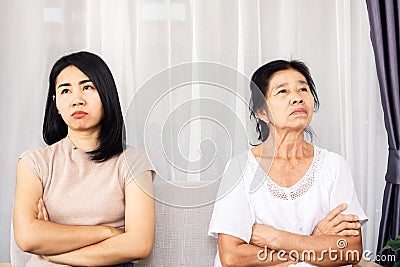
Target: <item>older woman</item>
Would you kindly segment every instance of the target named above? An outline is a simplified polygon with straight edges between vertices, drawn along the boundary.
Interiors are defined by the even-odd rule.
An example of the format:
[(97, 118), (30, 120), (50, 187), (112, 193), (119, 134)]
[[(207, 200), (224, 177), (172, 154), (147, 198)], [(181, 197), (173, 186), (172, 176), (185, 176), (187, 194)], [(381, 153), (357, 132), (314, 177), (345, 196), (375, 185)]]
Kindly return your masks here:
[(209, 234), (218, 238), (218, 250), (214, 266), (258, 266), (279, 265), (286, 266), (292, 264), (329, 266), (335, 266), (351, 264), (359, 261), (362, 249), (361, 226), (367, 219), (361, 208), (356, 196), (350, 170), (344, 158), (339, 155), (308, 143), (305, 139), (305, 133), (312, 133), (308, 127), (312, 119), (313, 112), (318, 108), (319, 103), (313, 80), (306, 65), (299, 61), (275, 60), (261, 67), (253, 74), (251, 88), (251, 111), (257, 120), (257, 129), (261, 143), (250, 150), (231, 159), (226, 168), (220, 188), (219, 198), (215, 204), (213, 215), (210, 223)]
[(152, 195), (152, 181), (153, 169), (144, 152), (132, 147), (126, 148), (123, 141), (124, 125), (116, 86), (110, 70), (101, 58), (89, 52), (78, 52), (60, 58), (52, 68), (49, 79), (49, 86), (43, 128), (43, 136), (48, 147), (28, 151), (22, 154), (18, 163), (13, 219), (16, 242), (22, 250), (34, 254), (26, 266), (58, 266), (62, 265), (83, 266), (132, 266), (132, 261), (147, 257), (151, 252), (154, 236), (154, 205)]

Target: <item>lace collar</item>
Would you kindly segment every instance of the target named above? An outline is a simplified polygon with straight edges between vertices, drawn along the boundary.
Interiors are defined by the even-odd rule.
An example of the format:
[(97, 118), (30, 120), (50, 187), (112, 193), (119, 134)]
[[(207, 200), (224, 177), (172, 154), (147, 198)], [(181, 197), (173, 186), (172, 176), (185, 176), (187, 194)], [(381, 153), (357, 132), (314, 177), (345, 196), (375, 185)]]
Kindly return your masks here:
[(327, 150), (314, 146), (314, 157), (312, 162), (309, 168), (306, 173), (297, 183), (290, 187), (284, 187), (280, 186), (273, 181), (264, 171), (259, 163), (250, 150), (249, 151), (251, 160), (250, 161), (250, 166), (255, 176), (261, 175), (264, 177), (262, 185), (266, 187), (269, 192), (275, 197), (284, 200), (293, 200), (298, 198), (305, 194), (313, 185), (315, 181), (315, 176), (319, 171), (321, 167)]

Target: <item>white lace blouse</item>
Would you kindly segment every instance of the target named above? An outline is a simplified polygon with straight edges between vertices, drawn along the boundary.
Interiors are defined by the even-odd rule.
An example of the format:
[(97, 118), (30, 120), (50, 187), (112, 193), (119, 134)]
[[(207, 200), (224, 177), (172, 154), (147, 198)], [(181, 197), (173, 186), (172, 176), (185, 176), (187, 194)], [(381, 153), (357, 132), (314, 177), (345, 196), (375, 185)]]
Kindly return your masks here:
[[(348, 165), (344, 158), (337, 154), (318, 147), (314, 145), (314, 158), (306, 174), (294, 185), (290, 187), (282, 187), (278, 185), (267, 176), (250, 150), (231, 159), (226, 168), (222, 179), (209, 228), (209, 235), (217, 238), (219, 232), (237, 237), (249, 243), (253, 224), (266, 224), (285, 231), (306, 235), (311, 235), (314, 228), (332, 209), (343, 203), (348, 203), (348, 208), (344, 213), (357, 214), (362, 225), (368, 220), (360, 205), (355, 192), (352, 176)], [(215, 266), (221, 266), (217, 252)], [(310, 264), (300, 263), (306, 265)]]

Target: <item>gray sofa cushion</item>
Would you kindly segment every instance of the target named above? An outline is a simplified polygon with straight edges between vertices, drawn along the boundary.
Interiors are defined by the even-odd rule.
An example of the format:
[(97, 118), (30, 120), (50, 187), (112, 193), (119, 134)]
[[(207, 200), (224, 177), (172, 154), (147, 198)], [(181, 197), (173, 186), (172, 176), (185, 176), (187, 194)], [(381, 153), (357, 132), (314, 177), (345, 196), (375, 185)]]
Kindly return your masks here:
[[(137, 266), (195, 266), (213, 266), (216, 250), (216, 239), (207, 236), (208, 229), (213, 207), (213, 203), (197, 207), (189, 207), (185, 208), (179, 207), (174, 207), (156, 200), (156, 235), (152, 253), (150, 257), (140, 262)], [(155, 191), (155, 196), (165, 196), (168, 192), (169, 185), (165, 182), (156, 182), (154, 187)], [(175, 185), (193, 187), (201, 186), (203, 182), (176, 182)], [(192, 195), (191, 198), (199, 197), (204, 199), (204, 195), (200, 196)], [(187, 201), (192, 204), (193, 199)], [(215, 194), (215, 192), (209, 192), (209, 194)], [(215, 199), (215, 195), (213, 195), (211, 199)], [(183, 197), (181, 196), (170, 196), (173, 197)]]

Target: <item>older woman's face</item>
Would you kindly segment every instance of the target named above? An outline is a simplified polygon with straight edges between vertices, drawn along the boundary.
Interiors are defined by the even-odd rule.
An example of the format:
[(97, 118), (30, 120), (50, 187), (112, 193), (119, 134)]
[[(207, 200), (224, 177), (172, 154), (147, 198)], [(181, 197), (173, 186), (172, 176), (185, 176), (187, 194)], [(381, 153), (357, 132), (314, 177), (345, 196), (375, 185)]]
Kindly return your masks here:
[(314, 106), (314, 99), (312, 95), (306, 79), (301, 73), (293, 69), (279, 71), (272, 75), (269, 82), (269, 87), (267, 88), (266, 99), (268, 107), (268, 110), (265, 114), (263, 119), (273, 124), (277, 128), (298, 129), (302, 130), (311, 123)]

